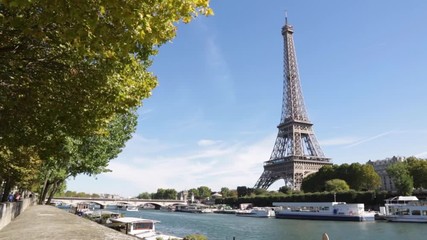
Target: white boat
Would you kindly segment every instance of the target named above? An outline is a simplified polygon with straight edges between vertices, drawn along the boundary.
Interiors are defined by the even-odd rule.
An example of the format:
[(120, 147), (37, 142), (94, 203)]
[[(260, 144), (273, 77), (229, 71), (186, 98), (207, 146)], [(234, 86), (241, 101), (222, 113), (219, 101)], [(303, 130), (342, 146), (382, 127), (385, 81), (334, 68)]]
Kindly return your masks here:
[(174, 211), (180, 212), (199, 213), (213, 213), (216, 209), (210, 207), (210, 206), (202, 204), (192, 204), (188, 205), (180, 205), (176, 206), (176, 210)]
[(123, 232), (127, 234), (135, 236), (135, 237), (147, 240), (155, 240), (159, 239), (168, 240), (181, 240), (182, 238), (170, 235), (163, 234), (159, 232), (156, 232), (155, 228), (155, 224), (160, 222), (155, 220), (138, 218), (130, 217), (122, 217), (124, 218), (111, 219), (112, 224), (108, 225), (109, 227)]
[(81, 202), (83, 203), (72, 204), (70, 209), (69, 212), (77, 215), (82, 216), (87, 212), (91, 212), (90, 205), (89, 203)]
[(98, 210), (94, 211), (85, 211), (87, 212), (83, 213), (83, 216), (91, 220), (101, 224), (107, 224), (111, 223), (111, 219), (116, 219), (122, 217), (122, 214), (120, 213), (110, 211), (106, 210)]
[(398, 196), (393, 198), (386, 200), (385, 208), (385, 212), (383, 214), (384, 219), (393, 222), (412, 222), (427, 223), (427, 204), (419, 201), (417, 197), (413, 196)]
[(161, 206), (159, 210), (162, 211), (170, 212), (174, 212), (176, 208), (174, 207), (176, 206)]
[(127, 206), (126, 209), (126, 211), (138, 211), (138, 206)]
[(272, 206), (279, 207), (276, 211), (276, 218), (295, 219), (320, 220), (328, 220), (351, 221), (375, 221), (375, 212), (365, 211), (364, 208), (364, 204), (359, 203), (351, 204), (347, 204), (344, 202), (274, 202)]
[(275, 212), (272, 208), (264, 207), (266, 208), (259, 207), (255, 207), (251, 209), (240, 210), (236, 210), (236, 216), (258, 217), (264, 218), (273, 217), (275, 216)]

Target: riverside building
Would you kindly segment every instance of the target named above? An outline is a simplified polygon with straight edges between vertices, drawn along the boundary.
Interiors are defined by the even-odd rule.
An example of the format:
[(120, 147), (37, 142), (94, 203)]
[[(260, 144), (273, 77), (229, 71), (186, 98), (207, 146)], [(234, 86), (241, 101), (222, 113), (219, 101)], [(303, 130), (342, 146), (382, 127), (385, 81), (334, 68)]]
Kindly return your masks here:
[(393, 156), (393, 157), (380, 160), (373, 161), (369, 160), (366, 164), (371, 164), (378, 175), (380, 176), (381, 180), (381, 185), (380, 190), (391, 191), (396, 191), (396, 188), (392, 180), (389, 175), (388, 175), (386, 170), (388, 166), (397, 162), (401, 162), (405, 160), (406, 159), (405, 157), (397, 156)]

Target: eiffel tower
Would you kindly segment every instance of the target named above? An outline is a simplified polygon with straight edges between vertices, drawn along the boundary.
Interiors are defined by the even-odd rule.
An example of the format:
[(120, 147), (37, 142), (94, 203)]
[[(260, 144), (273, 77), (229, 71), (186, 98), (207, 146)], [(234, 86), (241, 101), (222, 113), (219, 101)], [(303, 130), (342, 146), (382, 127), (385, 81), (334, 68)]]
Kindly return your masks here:
[(285, 179), (285, 185), (290, 187), (295, 190), (300, 190), (303, 178), (310, 174), (318, 171), (322, 166), (331, 165), (330, 159), (325, 157), (315, 136), (305, 108), (303, 98), (299, 77), (295, 48), (293, 38), (293, 27), (288, 24), (286, 16), (285, 24), (282, 28), (282, 33), (284, 40), (284, 80), (283, 96), (281, 120), (278, 126), (279, 131), (275, 143), (270, 159), (264, 163), (264, 170), (254, 187), (266, 189), (279, 179)]

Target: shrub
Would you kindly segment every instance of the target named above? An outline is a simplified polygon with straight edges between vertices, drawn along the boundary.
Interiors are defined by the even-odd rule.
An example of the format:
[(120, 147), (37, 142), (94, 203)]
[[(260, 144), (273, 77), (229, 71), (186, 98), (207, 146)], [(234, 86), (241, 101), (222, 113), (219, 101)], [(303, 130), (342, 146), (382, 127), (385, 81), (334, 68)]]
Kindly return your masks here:
[(190, 235), (186, 236), (185, 235), (184, 240), (207, 240), (209, 239), (205, 236), (200, 234), (192, 234)]

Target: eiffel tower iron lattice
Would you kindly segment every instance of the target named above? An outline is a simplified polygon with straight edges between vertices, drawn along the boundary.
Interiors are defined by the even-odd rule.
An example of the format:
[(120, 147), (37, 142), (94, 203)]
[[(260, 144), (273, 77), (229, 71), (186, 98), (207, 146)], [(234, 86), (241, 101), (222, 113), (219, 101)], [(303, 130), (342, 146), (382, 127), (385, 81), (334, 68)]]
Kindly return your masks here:
[(276, 181), (280, 179), (284, 179), (286, 185), (295, 190), (300, 190), (303, 178), (310, 174), (318, 171), (322, 166), (331, 165), (330, 159), (325, 157), (315, 136), (305, 108), (299, 77), (296, 54), (293, 38), (293, 27), (287, 23), (286, 17), (285, 24), (282, 28), (282, 33), (284, 40), (284, 77), (282, 111), (280, 124), (278, 126), (279, 131), (275, 143), (270, 159), (264, 163), (264, 171), (253, 188), (260, 188), (267, 189)]

